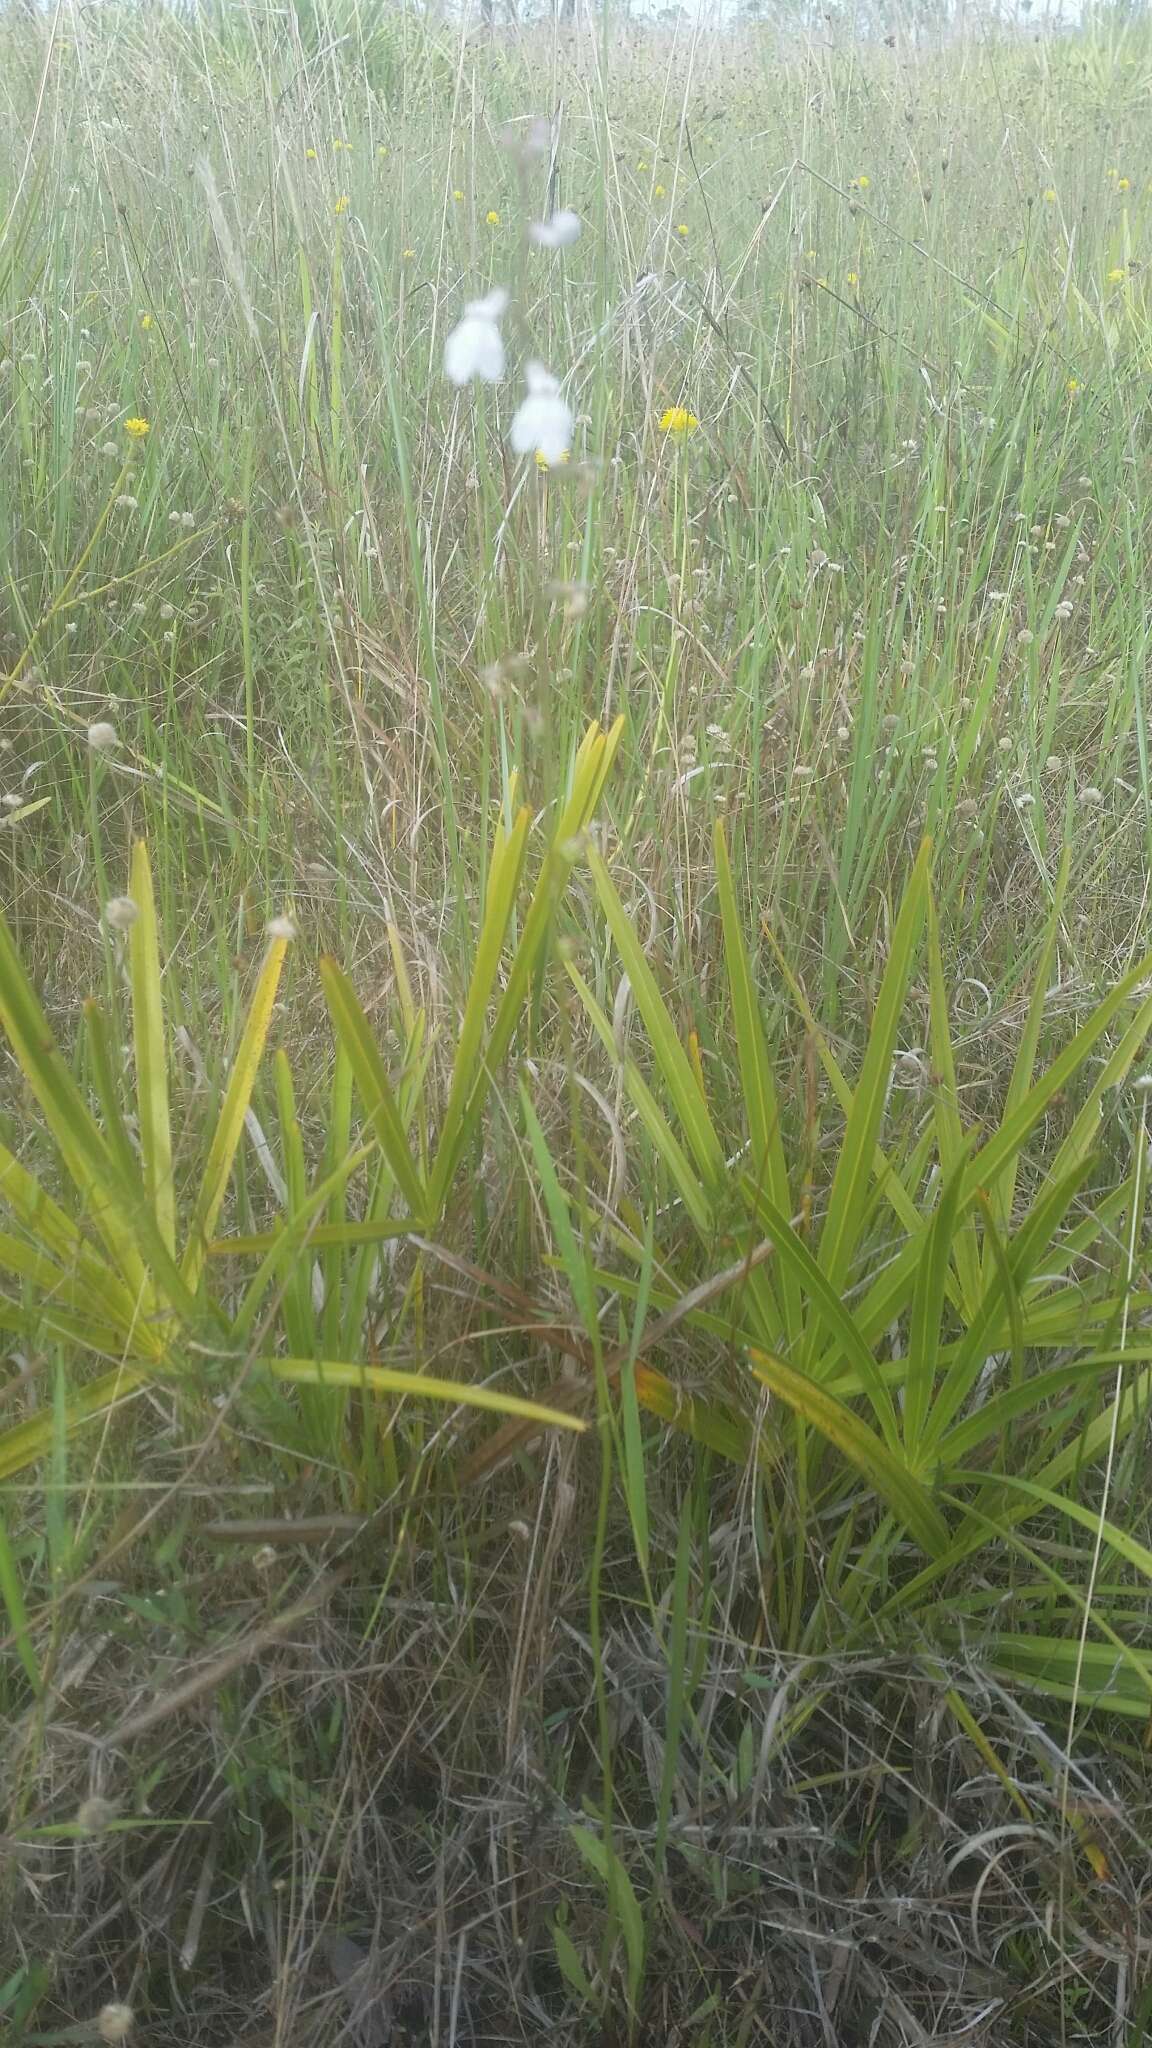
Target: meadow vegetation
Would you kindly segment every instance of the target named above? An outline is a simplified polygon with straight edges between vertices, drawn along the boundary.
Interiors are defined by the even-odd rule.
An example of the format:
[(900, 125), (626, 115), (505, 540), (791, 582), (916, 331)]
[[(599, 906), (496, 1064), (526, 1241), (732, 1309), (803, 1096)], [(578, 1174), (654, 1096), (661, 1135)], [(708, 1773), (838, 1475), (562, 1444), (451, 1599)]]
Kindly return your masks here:
[(6, 2042), (570, 2044), (694, 2048), (1142, 2042), (1148, 2026), (1152, 1307), (1147, 1210), (1152, 972), (1148, 566), (1152, 36), (1139, 18), (1096, 18), (1069, 34), (853, 35), (575, 22), (509, 28), (301, 0), (294, 10), (126, 5), (0, 18), (0, 547), (0, 2029)]

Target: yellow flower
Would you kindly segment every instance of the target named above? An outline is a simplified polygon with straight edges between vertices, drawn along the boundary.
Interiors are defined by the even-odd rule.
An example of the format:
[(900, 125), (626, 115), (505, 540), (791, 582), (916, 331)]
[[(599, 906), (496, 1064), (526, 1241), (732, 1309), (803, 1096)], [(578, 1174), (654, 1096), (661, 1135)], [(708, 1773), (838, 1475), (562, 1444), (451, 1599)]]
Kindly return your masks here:
[(814, 249), (810, 249), (804, 252), (804, 260), (808, 263), (815, 263), (817, 259), (817, 253)]
[(650, 171), (650, 163), (645, 159), (641, 158), (637, 163), (636, 168), (638, 173), (642, 174)]
[(1128, 272), (1123, 266), (1115, 266), (1108, 271), (1107, 282), (1115, 284), (1127, 282)]
[(696, 416), (684, 406), (674, 406), (666, 409), (659, 422), (659, 431), (676, 439), (684, 439), (698, 428), (699, 422)]
[(142, 330), (146, 332), (152, 328), (153, 324), (153, 317), (150, 313), (146, 312), (140, 316), (139, 324)]
[(334, 211), (337, 216), (342, 215), (347, 212), (350, 202), (347, 194), (341, 194), (335, 202)]
[(406, 247), (401, 251), (402, 261), (407, 262), (414, 260), (416, 251), (410, 247)]
[(376, 152), (379, 159), (387, 158), (389, 154), (389, 148), (385, 145), (379, 145)]
[(463, 201), (465, 196), (463, 190), (455, 188), (452, 193), (453, 200), (458, 203)]
[(663, 199), (666, 195), (666, 188), (661, 184), (657, 183), (654, 188), (654, 197), (657, 199)]
[(859, 276), (855, 271), (849, 271), (846, 276), (846, 284), (851, 288), (856, 288), (859, 284)]
[(1106, 176), (1112, 179), (1118, 178), (1120, 174), (1118, 167), (1111, 167), (1106, 172)]
[(870, 177), (866, 174), (861, 174), (851, 181), (851, 189), (864, 191), (870, 188)]
[(486, 216), (486, 224), (494, 228), (501, 226), (501, 217), (498, 211), (494, 209), (490, 209)]
[(1066, 385), (1066, 390), (1069, 396), (1075, 396), (1080, 392), (1081, 388), (1080, 380), (1073, 376), (1068, 378)]
[(346, 141), (338, 138), (334, 138), (332, 144), (334, 152), (339, 152), (348, 150), (349, 146)]
[[(535, 456), (536, 465), (545, 472), (557, 464), (551, 462), (542, 450), (537, 450)], [(568, 464), (572, 458), (569, 450), (564, 450), (558, 459), (559, 465)]]
[(682, 222), (677, 224), (676, 231), (677, 235), (682, 238), (687, 238), (689, 232), (689, 228), (687, 223)]
[(150, 433), (150, 422), (144, 417), (134, 416), (128, 418), (124, 421), (125, 430), (130, 437), (135, 440), (142, 440)]
[(1130, 180), (1126, 177), (1121, 177), (1117, 180), (1116, 189), (1119, 192), (1126, 192), (1130, 190)]
[(1057, 194), (1054, 187), (1048, 186), (1044, 191), (1043, 196), (1046, 202), (1052, 203), (1056, 202)]
[(307, 160), (314, 161), (317, 159), (317, 150), (313, 147), (307, 147), (305, 154)]

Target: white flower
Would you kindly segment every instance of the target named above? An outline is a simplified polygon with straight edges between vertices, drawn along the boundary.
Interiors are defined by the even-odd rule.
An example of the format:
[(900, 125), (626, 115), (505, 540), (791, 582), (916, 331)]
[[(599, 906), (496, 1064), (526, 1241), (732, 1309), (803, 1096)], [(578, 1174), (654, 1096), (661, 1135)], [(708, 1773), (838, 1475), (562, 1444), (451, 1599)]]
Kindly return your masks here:
[(133, 2010), (126, 2004), (115, 2002), (104, 2005), (97, 2016), (97, 2031), (103, 2043), (118, 2044), (126, 2041), (133, 2025)]
[(505, 366), (505, 352), (499, 322), (507, 307), (509, 294), (499, 286), (481, 299), (466, 304), (463, 317), (447, 336), (444, 351), (444, 371), (449, 380), (459, 388), (465, 387), (475, 376), (485, 383), (495, 384), (503, 378)]
[(550, 249), (564, 248), (572, 245), (580, 236), (582, 229), (580, 217), (571, 209), (560, 209), (551, 216), (550, 220), (534, 223), (529, 230), (531, 240), (538, 246)]
[(526, 364), (525, 374), (529, 395), (518, 408), (512, 420), (509, 438), (514, 451), (522, 455), (540, 454), (548, 464), (559, 463), (570, 450), (574, 423), (572, 410), (560, 393), (559, 381), (537, 360)]
[(87, 739), (89, 747), (94, 751), (99, 752), (107, 751), (116, 747), (118, 743), (115, 727), (107, 721), (96, 721), (87, 727)]

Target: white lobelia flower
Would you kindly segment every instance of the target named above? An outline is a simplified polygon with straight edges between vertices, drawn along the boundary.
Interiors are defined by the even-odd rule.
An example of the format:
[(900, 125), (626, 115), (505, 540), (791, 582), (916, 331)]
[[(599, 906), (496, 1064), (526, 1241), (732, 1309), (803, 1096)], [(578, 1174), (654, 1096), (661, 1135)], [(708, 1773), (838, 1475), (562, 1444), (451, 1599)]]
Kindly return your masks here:
[(549, 220), (533, 224), (529, 230), (531, 240), (538, 246), (550, 249), (564, 248), (572, 245), (581, 236), (582, 222), (576, 213), (568, 209), (560, 209), (553, 214)]
[(512, 448), (520, 455), (540, 454), (549, 465), (560, 462), (570, 450), (574, 423), (572, 410), (560, 393), (560, 382), (538, 361), (530, 361), (525, 368), (528, 395), (513, 416), (509, 436)]
[(498, 286), (483, 298), (466, 304), (463, 317), (447, 336), (444, 349), (444, 369), (448, 379), (460, 389), (475, 378), (494, 385), (504, 376), (505, 352), (499, 322), (508, 305), (508, 293)]

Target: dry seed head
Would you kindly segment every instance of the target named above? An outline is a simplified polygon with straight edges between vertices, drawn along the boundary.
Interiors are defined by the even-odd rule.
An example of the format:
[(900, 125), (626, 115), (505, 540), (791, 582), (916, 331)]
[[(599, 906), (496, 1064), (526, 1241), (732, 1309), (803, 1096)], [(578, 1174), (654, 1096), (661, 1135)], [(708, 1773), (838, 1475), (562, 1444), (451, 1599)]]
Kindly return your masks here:
[(294, 941), (298, 935), (298, 928), (291, 917), (281, 914), (270, 919), (266, 926), (266, 935), (273, 940)]
[(127, 932), (137, 922), (139, 915), (139, 908), (133, 898), (127, 895), (121, 895), (111, 899), (104, 905), (104, 917), (108, 927), (117, 932)]
[(90, 749), (95, 752), (105, 752), (115, 748), (119, 742), (114, 725), (106, 721), (96, 721), (87, 727), (87, 742)]
[[(106, 1829), (117, 1816), (118, 1809), (115, 1803), (99, 1795), (92, 1795), (81, 1803), (76, 1815), (76, 1825), (86, 1833), (97, 1834)], [(115, 899), (122, 902), (130, 899)]]
[(133, 2009), (124, 2003), (112, 2002), (102, 2007), (97, 2017), (97, 2030), (102, 2041), (108, 2044), (118, 2044), (126, 2041), (133, 2025)]

